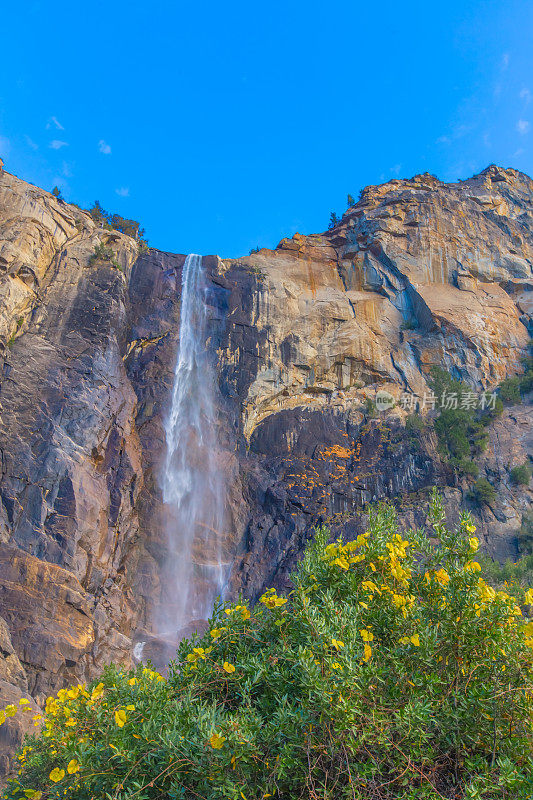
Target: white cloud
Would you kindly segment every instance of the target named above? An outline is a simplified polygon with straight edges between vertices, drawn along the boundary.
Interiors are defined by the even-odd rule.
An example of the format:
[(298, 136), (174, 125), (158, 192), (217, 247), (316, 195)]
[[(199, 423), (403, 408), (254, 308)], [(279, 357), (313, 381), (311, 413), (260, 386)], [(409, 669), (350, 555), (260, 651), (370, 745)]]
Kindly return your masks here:
[(397, 175), (400, 173), (402, 166), (401, 164), (396, 164), (390, 168), (390, 172), (395, 175)]
[(526, 120), (520, 119), (519, 119), (516, 125), (516, 130), (517, 130), (519, 134), (524, 135), (528, 133), (530, 129), (530, 122)]
[(501, 65), (502, 69), (503, 70), (507, 69), (509, 65), (510, 57), (508, 53), (504, 53), (502, 57)]
[(530, 103), (531, 99), (531, 92), (528, 87), (524, 87), (520, 92), (519, 96), (524, 102), (526, 106)]
[(9, 139), (0, 135), (0, 156), (7, 158), (11, 148), (11, 144)]
[(55, 150), (59, 150), (63, 147), (68, 146), (68, 143), (60, 140), (52, 140), (49, 145), (50, 148)]
[(62, 175), (67, 178), (72, 177), (72, 173), (70, 165), (65, 161), (63, 161), (62, 168)]
[(32, 150), (36, 150), (38, 149), (38, 145), (27, 135), (24, 136), (25, 140), (27, 144)]
[(513, 154), (513, 158), (517, 158), (524, 154), (525, 152), (524, 148), (518, 148)]
[(447, 144), (451, 141), (449, 137), (445, 135), (442, 135), (436, 139), (436, 143), (439, 144)]
[(130, 193), (129, 187), (122, 187), (115, 189), (116, 194), (122, 197), (129, 197), (129, 193)]
[(100, 140), (99, 141), (99, 149), (100, 153), (107, 155), (111, 155), (111, 146), (102, 139)]
[(53, 125), (56, 129), (60, 130), (64, 130), (64, 128), (55, 116), (52, 116), (47, 123), (46, 128), (46, 129), (50, 129)]

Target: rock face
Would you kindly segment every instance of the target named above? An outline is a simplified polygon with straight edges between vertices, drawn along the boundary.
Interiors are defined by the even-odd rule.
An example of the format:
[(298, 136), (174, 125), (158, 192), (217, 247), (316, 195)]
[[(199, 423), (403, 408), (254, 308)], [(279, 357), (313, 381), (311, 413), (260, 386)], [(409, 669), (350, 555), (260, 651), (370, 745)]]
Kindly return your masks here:
[[(468, 181), (445, 185), (429, 174), (368, 188), (332, 230), (282, 241), (278, 247), (235, 260), (203, 257), (210, 278), (208, 346), (217, 349), (221, 399), (219, 437), (223, 447), (221, 466), (229, 479), (231, 523), (221, 535), (234, 564), (227, 591), (256, 598), (266, 585), (283, 587), (315, 525), (326, 523), (338, 532), (362, 529), (366, 503), (384, 497), (397, 499), (405, 525), (418, 522), (425, 491), (435, 483), (441, 486), (452, 518), (459, 513), (468, 489), (439, 458), (431, 427), (417, 437), (405, 429), (405, 411), (399, 406), (374, 418), (368, 407), (382, 389), (398, 400), (429, 396), (428, 371), (435, 363), (470, 383), (473, 391), (490, 390), (517, 371), (531, 332), (533, 287), (533, 182), (522, 173), (491, 167)], [(172, 385), (179, 327), (182, 255), (140, 250), (132, 238), (97, 227), (86, 213), (6, 173), (0, 173), (0, 347), (0, 685), (13, 697), (25, 693), (38, 703), (67, 682), (90, 679), (108, 661), (131, 663), (133, 645), (149, 636), (166, 549), (159, 474), (165, 449), (163, 422)], [(497, 486), (497, 499), (478, 520), (486, 548), (500, 556), (516, 553), (516, 532), (533, 496), (529, 489), (512, 486), (508, 469), (532, 457), (531, 405), (508, 408), (494, 424), (479, 466)], [(20, 740), (20, 731), (6, 728), (7, 745)]]

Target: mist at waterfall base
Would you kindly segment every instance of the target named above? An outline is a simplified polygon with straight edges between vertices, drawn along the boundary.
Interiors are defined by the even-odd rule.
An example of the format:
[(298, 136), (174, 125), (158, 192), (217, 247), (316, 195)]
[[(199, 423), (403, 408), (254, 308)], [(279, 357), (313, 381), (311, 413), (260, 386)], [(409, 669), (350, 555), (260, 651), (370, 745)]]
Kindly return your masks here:
[(167, 518), (168, 552), (161, 576), (161, 599), (156, 620), (156, 632), (164, 637), (174, 638), (193, 621), (207, 619), (211, 614), (216, 597), (222, 594), (228, 568), (224, 562), (221, 542), (226, 525), (227, 483), (217, 435), (217, 407), (218, 389), (215, 354), (208, 338), (208, 288), (201, 255), (188, 255), (183, 267), (179, 343), (170, 408), (165, 420), (166, 456), (162, 478), (162, 493)]

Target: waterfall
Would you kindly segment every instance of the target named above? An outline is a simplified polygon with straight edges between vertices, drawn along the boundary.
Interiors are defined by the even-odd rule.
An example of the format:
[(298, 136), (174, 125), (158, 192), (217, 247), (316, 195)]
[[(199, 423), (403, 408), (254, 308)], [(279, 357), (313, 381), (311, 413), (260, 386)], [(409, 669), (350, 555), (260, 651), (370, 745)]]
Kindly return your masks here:
[(161, 607), (159, 616), (160, 632), (173, 635), (193, 620), (210, 616), (216, 596), (222, 593), (226, 572), (221, 543), (225, 532), (226, 483), (223, 459), (218, 443), (217, 426), (217, 401), (219, 397), (215, 359), (208, 342), (207, 288), (201, 255), (190, 254), (183, 265), (179, 343), (170, 410), (165, 420), (166, 452), (162, 484), (163, 499), (165, 506), (169, 553), (163, 570)]

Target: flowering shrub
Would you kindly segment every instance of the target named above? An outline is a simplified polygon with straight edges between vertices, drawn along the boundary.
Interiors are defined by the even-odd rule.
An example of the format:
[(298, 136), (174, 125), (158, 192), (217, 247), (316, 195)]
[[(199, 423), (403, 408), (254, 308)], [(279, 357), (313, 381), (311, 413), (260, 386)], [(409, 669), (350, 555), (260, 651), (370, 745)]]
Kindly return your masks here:
[(269, 589), (252, 610), (242, 601), (234, 607), (218, 607), (205, 635), (182, 643), (166, 679), (144, 666), (127, 673), (110, 666), (93, 685), (72, 687), (47, 700), (43, 729), (28, 741), (19, 756), (21, 770), (4, 795), (8, 798), (106, 798), (127, 799), (184, 798), (255, 800), (262, 798), (323, 798), (333, 800), (434, 800), (448, 798), (527, 800), (533, 796), (533, 625), (522, 612), (531, 611), (533, 590), (523, 591), (517, 598), (486, 585), (474, 555), (479, 546), (471, 519), (465, 514), (456, 533), (446, 529), (441, 502), (435, 493), (431, 502), (427, 530), (399, 534), (394, 511), (386, 505), (372, 512), (367, 532), (351, 542), (327, 543), (328, 531), (320, 530), (293, 578), (294, 590), (287, 599)]

